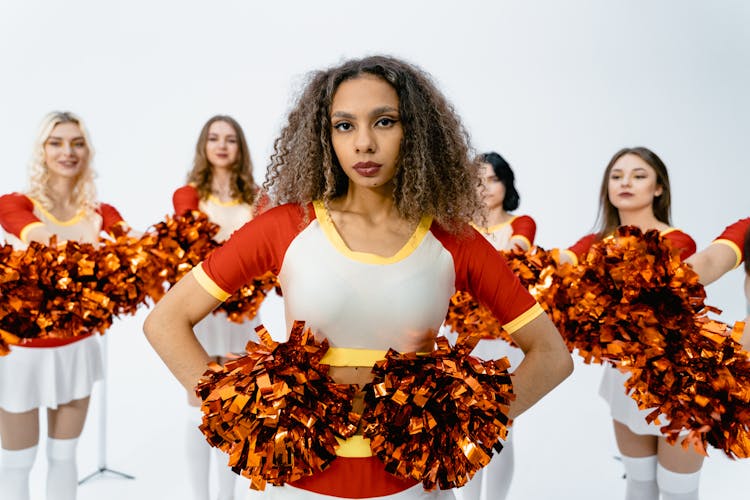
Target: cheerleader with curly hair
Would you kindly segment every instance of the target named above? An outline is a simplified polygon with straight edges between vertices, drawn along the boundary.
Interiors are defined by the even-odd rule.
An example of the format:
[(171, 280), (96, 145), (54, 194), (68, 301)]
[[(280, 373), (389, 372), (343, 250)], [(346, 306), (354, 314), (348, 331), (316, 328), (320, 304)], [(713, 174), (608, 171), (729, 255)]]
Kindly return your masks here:
[[(335, 352), (329, 373), (337, 383), (364, 385), (372, 379), (371, 367), (390, 347), (400, 352), (430, 352), (454, 291), (465, 290), (486, 304), (527, 355), (512, 377), (516, 398), (508, 410), (513, 419), (562, 381), (572, 371), (572, 360), (554, 326), (490, 244), (469, 225), (482, 207), (477, 193), (478, 171), (469, 158), (468, 138), (454, 111), (424, 72), (396, 58), (377, 56), (349, 61), (311, 75), (275, 145), (266, 184), (278, 205), (253, 219), (174, 287), (149, 315), (144, 326), (148, 340), (186, 389), (195, 386), (210, 359), (193, 334), (193, 325), (243, 284), (269, 270), (277, 274), (285, 297), (285, 312), (289, 329), (293, 320), (304, 320), (319, 340), (326, 339)], [(425, 491), (417, 481), (392, 476), (371, 452), (368, 442), (358, 434), (339, 447), (339, 455), (326, 470), (269, 491), (271, 498), (452, 498), (453, 491)], [(362, 412), (362, 394), (355, 398), (355, 411)]]
[[(650, 410), (639, 410), (636, 403), (625, 392), (624, 383), (630, 375), (607, 366), (600, 387), (600, 395), (609, 403), (617, 443), (626, 472), (626, 500), (658, 500), (660, 493), (663, 500), (689, 500), (698, 498), (699, 479), (703, 456), (691, 449), (685, 449), (679, 444), (669, 445), (656, 424), (648, 424), (645, 418)], [(593, 243), (608, 237), (621, 225), (635, 226), (644, 231), (657, 230), (678, 249), (683, 260), (695, 252), (695, 241), (681, 230), (671, 227), (670, 219), (671, 193), (666, 165), (655, 153), (644, 147), (622, 148), (611, 159), (605, 170), (600, 190), (599, 231), (584, 237), (561, 255), (574, 264), (584, 257)]]
[[(174, 214), (180, 215), (193, 210), (201, 211), (220, 228), (214, 238), (220, 242), (224, 241), (236, 230), (253, 218), (259, 189), (253, 178), (253, 168), (245, 136), (238, 122), (229, 116), (218, 115), (209, 119), (202, 128), (196, 146), (192, 169), (188, 175), (188, 184), (176, 190), (173, 196)], [(194, 327), (197, 338), (209, 356), (217, 362), (224, 363), (228, 353), (243, 353), (248, 340), (258, 340), (253, 328), (260, 322), (257, 317), (242, 324), (231, 322), (223, 312), (207, 316)], [(198, 428), (201, 418), (200, 401), (192, 391), (188, 391), (189, 410), (186, 433), (186, 445), (191, 489), (194, 500), (209, 500), (209, 464), (211, 460), (211, 449)], [(225, 465), (226, 455), (219, 450), (215, 450), (219, 500), (230, 500), (234, 498), (234, 487), (236, 475)]]
[[(76, 497), (77, 484), (76, 446), (84, 425), (93, 384), (102, 377), (102, 361), (98, 340), (91, 335), (62, 339), (30, 339), (15, 347), (11, 355), (0, 358), (0, 464), (0, 479), (3, 500), (29, 500), (29, 475), (36, 456), (39, 437), (39, 408), (47, 407), (47, 455), (48, 461), (47, 500), (69, 500)], [(87, 132), (80, 118), (68, 112), (53, 112), (45, 117), (36, 140), (30, 170), (30, 186), (27, 194), (13, 193), (0, 197), (0, 223), (5, 231), (7, 242), (20, 250), (34, 240), (47, 244), (56, 235), (58, 243), (66, 239), (95, 244), (101, 233), (124, 223), (119, 213), (111, 206), (97, 201), (91, 165), (93, 151)]]

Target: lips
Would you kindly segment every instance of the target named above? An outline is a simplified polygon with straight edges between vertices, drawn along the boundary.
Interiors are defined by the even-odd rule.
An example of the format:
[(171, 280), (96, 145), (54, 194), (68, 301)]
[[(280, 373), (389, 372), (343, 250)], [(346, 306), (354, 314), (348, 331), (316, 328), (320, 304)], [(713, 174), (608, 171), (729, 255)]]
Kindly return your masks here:
[(378, 174), (382, 166), (383, 165), (378, 163), (369, 161), (367, 162), (359, 162), (354, 165), (353, 168), (359, 175), (366, 177), (372, 177)]

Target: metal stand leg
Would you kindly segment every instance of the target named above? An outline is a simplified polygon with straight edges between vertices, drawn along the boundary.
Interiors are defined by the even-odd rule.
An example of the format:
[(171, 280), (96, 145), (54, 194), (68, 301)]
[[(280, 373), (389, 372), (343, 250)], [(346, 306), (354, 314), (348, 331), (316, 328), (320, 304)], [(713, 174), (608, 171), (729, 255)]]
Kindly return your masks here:
[(107, 382), (108, 360), (108, 333), (100, 337), (102, 350), (103, 364), (103, 378), (100, 385), (99, 396), (99, 421), (98, 438), (99, 442), (98, 451), (98, 466), (97, 470), (79, 480), (78, 484), (81, 485), (99, 476), (112, 475), (124, 479), (134, 479), (134, 476), (119, 471), (113, 470), (107, 467)]

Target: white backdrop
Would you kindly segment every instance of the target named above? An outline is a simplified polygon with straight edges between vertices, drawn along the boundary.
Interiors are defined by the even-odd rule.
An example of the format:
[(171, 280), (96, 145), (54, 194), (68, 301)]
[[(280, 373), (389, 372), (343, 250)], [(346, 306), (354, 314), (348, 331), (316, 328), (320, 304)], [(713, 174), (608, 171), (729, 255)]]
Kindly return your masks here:
[[(547, 248), (569, 245), (592, 228), (597, 208), (597, 194), (603, 170), (611, 155), (622, 146), (645, 145), (657, 152), (669, 167), (673, 184), (673, 223), (693, 236), (701, 249), (728, 224), (749, 214), (746, 147), (750, 124), (750, 6), (742, 0), (713, 3), (694, 1), (618, 1), (456, 2), (425, 0), (368, 2), (302, 1), (221, 1), (103, 2), (76, 0), (61, 2), (31, 0), (0, 3), (0, 148), (3, 158), (2, 192), (26, 189), (26, 164), (40, 118), (51, 109), (75, 111), (85, 119), (94, 141), (100, 198), (117, 206), (134, 228), (144, 229), (170, 211), (171, 194), (184, 180), (203, 121), (217, 112), (233, 115), (244, 127), (260, 180), (275, 138), (292, 98), (308, 71), (352, 57), (380, 53), (402, 56), (430, 72), (460, 113), (478, 151), (495, 149), (514, 166), (522, 199), (519, 213), (530, 213), (538, 223), (538, 243)], [(544, 491), (559, 493), (561, 480), (576, 498), (599, 498), (586, 467), (602, 461), (581, 443), (595, 442), (612, 449), (606, 415), (595, 396), (596, 367), (581, 367), (573, 378), (521, 423), (535, 430), (523, 444), (519, 427), (519, 464), (514, 492), (521, 498), (546, 498)], [(166, 434), (151, 438), (138, 422), (151, 428), (182, 403), (180, 391), (141, 339), (141, 315), (115, 325), (112, 334), (112, 403), (125, 428), (115, 428), (126, 450), (111, 449), (126, 467), (144, 466), (140, 484), (180, 483), (180, 463), (160, 481), (145, 482), (153, 471), (137, 450), (164, 442), (164, 453), (175, 453)], [(709, 288), (709, 303), (722, 307), (726, 321), (741, 319), (746, 312), (739, 270)], [(571, 452), (582, 472), (551, 477), (548, 488), (534, 479), (540, 472), (540, 448), (553, 446), (544, 453), (550, 467), (570, 465)], [(596, 418), (568, 415), (557, 425), (568, 398), (587, 398), (598, 413)], [(152, 397), (163, 405), (158, 417), (131, 399)], [(81, 453), (84, 466), (94, 453), (85, 438)], [(592, 422), (602, 421), (602, 434), (592, 435)], [(276, 323), (277, 306), (267, 316), (267, 323)], [(133, 486), (130, 495), (147, 494)]]

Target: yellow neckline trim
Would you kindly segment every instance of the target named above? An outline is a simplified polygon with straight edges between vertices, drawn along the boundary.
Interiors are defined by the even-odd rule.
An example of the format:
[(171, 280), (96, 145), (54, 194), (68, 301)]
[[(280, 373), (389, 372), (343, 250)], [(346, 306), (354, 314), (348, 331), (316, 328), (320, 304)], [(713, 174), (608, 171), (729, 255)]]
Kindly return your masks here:
[(392, 256), (386, 257), (371, 253), (354, 251), (348, 247), (336, 229), (331, 218), (322, 201), (316, 200), (313, 205), (318, 222), (327, 238), (338, 251), (345, 256), (353, 260), (369, 264), (390, 264), (398, 262), (409, 256), (419, 245), (427, 234), (432, 223), (432, 217), (428, 216), (423, 216), (410, 238), (398, 252)]
[(74, 225), (80, 221), (83, 217), (83, 211), (80, 211), (74, 216), (70, 219), (65, 221), (61, 221), (51, 213), (44, 208), (37, 200), (30, 198), (35, 207), (48, 219), (55, 224), (61, 226), (70, 226)]
[(224, 207), (235, 206), (241, 204), (241, 201), (238, 199), (234, 199), (228, 202), (223, 202), (216, 196), (212, 194), (210, 195), (209, 195), (207, 200), (212, 202), (220, 206)]
[(474, 228), (483, 233), (486, 234), (494, 233), (501, 228), (512, 223), (518, 216), (514, 214), (508, 221), (501, 223), (488, 227), (481, 227), (473, 223), (471, 224)]

